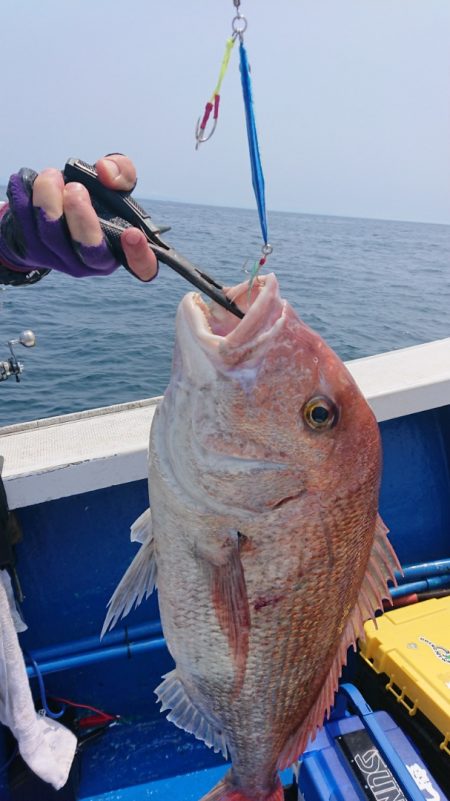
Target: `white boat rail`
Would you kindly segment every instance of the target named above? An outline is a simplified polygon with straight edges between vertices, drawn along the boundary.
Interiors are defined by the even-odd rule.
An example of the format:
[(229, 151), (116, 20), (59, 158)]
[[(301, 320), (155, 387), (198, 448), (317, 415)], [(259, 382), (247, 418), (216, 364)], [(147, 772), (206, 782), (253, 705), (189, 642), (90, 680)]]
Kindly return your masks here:
[[(17, 508), (142, 479), (147, 476), (147, 450), (151, 421), (159, 398), (153, 398), (0, 428), (0, 453), (4, 458), (3, 475), (10, 509)], [(450, 338), (347, 362), (347, 366), (371, 405), (378, 420), (383, 421), (450, 404)]]

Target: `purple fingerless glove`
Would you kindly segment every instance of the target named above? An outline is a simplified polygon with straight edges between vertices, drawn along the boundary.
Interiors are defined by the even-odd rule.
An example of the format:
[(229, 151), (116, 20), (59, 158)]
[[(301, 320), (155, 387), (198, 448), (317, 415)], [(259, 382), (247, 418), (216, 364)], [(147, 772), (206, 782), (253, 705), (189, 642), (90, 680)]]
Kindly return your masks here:
[(120, 266), (104, 240), (99, 246), (86, 246), (72, 240), (64, 216), (56, 220), (50, 220), (42, 209), (34, 207), (32, 201), (32, 189), (37, 173), (24, 167), (18, 173), (11, 176), (7, 190), (9, 205), (0, 217), (0, 263), (13, 270), (23, 273), (53, 269), (78, 277), (108, 275)]

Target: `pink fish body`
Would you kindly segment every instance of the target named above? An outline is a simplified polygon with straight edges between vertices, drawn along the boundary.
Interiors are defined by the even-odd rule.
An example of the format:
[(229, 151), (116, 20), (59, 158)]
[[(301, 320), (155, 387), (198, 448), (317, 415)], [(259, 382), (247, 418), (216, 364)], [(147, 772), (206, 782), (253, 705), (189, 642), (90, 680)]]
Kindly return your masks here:
[(274, 274), (258, 279), (249, 301), (246, 283), (229, 292), (241, 308), (250, 307), (241, 322), (214, 304), (210, 308), (193, 292), (182, 300), (177, 317), (177, 337), (171, 381), (153, 422), (150, 441), (149, 476), (153, 523), (144, 515), (134, 532), (144, 543), (112, 598), (105, 628), (157, 585), (164, 634), (176, 667), (155, 691), (171, 721), (231, 758), (233, 768), (203, 801), (283, 801), (278, 771), (294, 763), (330, 708), (347, 651), (361, 633), (363, 624), (389, 595), (386, 583), (398, 565), (377, 512), (381, 457), (378, 427), (370, 408), (341, 360), (280, 296)]

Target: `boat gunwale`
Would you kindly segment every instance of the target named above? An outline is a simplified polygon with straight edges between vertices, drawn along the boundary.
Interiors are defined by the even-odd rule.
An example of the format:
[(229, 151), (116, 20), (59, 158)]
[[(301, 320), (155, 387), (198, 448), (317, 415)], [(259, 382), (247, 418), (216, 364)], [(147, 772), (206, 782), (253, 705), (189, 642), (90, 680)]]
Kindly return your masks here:
[[(19, 508), (34, 504), (139, 480), (146, 479), (148, 471), (147, 456), (150, 424), (161, 397), (156, 397), (27, 422), (0, 428), (0, 453), (4, 458), (3, 476), (10, 509)], [(444, 339), (345, 362), (380, 422), (450, 405), (450, 337)]]

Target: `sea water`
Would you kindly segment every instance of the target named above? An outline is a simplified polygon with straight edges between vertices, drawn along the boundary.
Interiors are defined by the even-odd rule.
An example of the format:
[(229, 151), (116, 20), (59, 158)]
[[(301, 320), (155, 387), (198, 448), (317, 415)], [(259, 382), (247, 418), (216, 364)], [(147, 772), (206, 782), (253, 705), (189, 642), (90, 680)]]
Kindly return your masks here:
[[(8, 288), (0, 293), (0, 362), (9, 356), (7, 340), (17, 336), (24, 328), (33, 328), (38, 342), (33, 350), (17, 346), (17, 355), (26, 367), (19, 384), (12, 378), (0, 384), (0, 425), (3, 425), (154, 396), (162, 394), (169, 381), (177, 304), (190, 285), (163, 264), (157, 280), (145, 286), (123, 269), (106, 278), (72, 279), (55, 271), (32, 287)], [(271, 212), (269, 216), (270, 240), (275, 248), (267, 267), (277, 273), (282, 292), (306, 322), (319, 332), (343, 359), (351, 359), (450, 336), (450, 226)], [(152, 201), (142, 201), (157, 222), (173, 226), (165, 237), (175, 248), (223, 284), (234, 284), (244, 280), (262, 245), (255, 211)]]

